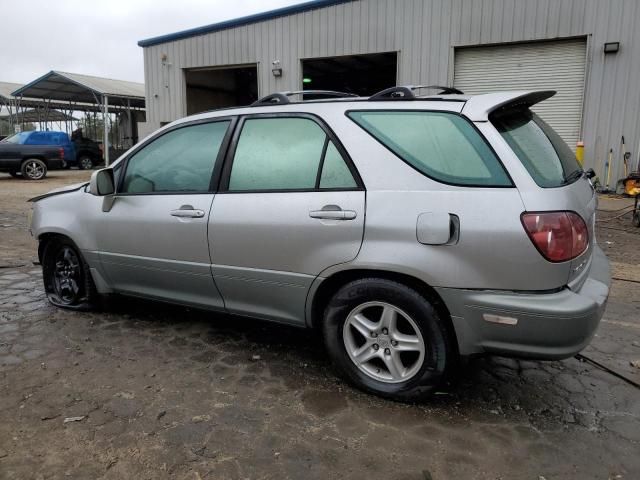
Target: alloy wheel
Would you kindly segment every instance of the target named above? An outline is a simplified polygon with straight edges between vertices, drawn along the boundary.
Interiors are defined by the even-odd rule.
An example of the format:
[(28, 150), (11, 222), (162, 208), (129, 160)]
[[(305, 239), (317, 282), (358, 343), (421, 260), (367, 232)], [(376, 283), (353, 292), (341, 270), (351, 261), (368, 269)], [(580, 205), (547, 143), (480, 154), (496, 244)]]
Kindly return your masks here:
[(80, 160), (80, 167), (85, 170), (88, 170), (93, 168), (93, 163), (90, 157), (82, 157)]
[(40, 162), (34, 161), (27, 161), (25, 166), (24, 171), (29, 178), (34, 180), (38, 180), (44, 177), (46, 172), (44, 166)]
[(425, 343), (421, 332), (416, 322), (406, 313), (394, 305), (383, 302), (368, 302), (358, 306), (348, 315), (343, 328), (343, 339), (346, 352), (353, 363), (364, 373), (375, 380), (387, 383), (397, 383), (406, 381), (416, 375), (422, 366), (425, 358)]
[(80, 262), (78, 257), (71, 247), (63, 246), (56, 255), (53, 276), (53, 286), (56, 294), (61, 302), (68, 305), (75, 303), (79, 298), (81, 282)]

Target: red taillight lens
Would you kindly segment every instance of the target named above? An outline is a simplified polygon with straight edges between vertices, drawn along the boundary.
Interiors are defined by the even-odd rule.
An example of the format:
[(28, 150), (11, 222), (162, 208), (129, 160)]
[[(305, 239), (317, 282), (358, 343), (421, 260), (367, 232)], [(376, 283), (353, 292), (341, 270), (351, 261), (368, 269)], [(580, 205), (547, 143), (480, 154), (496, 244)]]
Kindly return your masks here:
[(63, 148), (59, 148), (59, 157), (60, 159), (64, 159), (64, 150)]
[(588, 247), (589, 238), (587, 227), (583, 219), (577, 214), (573, 212), (541, 212), (537, 213), (523, 213), (521, 219), (525, 230), (536, 247), (545, 258), (552, 262), (562, 262), (570, 260), (582, 254)]

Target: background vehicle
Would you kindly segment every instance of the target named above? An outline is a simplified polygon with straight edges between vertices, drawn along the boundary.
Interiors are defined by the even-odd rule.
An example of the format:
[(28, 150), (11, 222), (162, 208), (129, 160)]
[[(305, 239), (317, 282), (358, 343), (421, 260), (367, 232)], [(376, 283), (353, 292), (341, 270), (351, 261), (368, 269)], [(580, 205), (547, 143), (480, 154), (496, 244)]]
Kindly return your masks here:
[(39, 132), (23, 132), (4, 139), (0, 144), (0, 172), (5, 172), (10, 174), (15, 177), (22, 175), (24, 179), (39, 180), (45, 177), (49, 169), (63, 168), (65, 161), (65, 149), (61, 146), (28, 142), (29, 138), (33, 136), (33, 133), (41, 133)]
[(75, 148), (75, 161), (70, 164), (84, 170), (91, 169), (103, 162), (103, 153), (100, 144), (89, 138), (83, 136), (82, 129), (75, 130), (70, 138)]
[(347, 379), (364, 390), (396, 399), (415, 400), (424, 397), (446, 378), (459, 357), (490, 353), (546, 359), (569, 358), (590, 342), (604, 311), (610, 280), (608, 261), (593, 238), (597, 196), (570, 149), (529, 107), (552, 96), (554, 92), (507, 92), (470, 97), (452, 93), (416, 98), (413, 87), (395, 87), (370, 97), (290, 103), (291, 93), (270, 95), (250, 107), (206, 113), (172, 123), (129, 151), (110, 168), (95, 172), (89, 184), (35, 199), (32, 232), (38, 239), (46, 293), (53, 305), (83, 309), (95, 304), (99, 294), (122, 293), (320, 329), (333, 362)]
[(102, 151), (98, 143), (88, 138), (82, 136), (81, 130), (77, 130), (78, 134), (74, 134), (72, 141), (65, 132), (53, 131), (33, 131), (23, 132), (13, 136), (11, 141), (21, 145), (44, 146), (54, 146), (62, 148), (64, 152), (64, 163), (62, 166), (53, 168), (62, 168), (77, 167), (81, 169), (91, 169), (102, 162)]

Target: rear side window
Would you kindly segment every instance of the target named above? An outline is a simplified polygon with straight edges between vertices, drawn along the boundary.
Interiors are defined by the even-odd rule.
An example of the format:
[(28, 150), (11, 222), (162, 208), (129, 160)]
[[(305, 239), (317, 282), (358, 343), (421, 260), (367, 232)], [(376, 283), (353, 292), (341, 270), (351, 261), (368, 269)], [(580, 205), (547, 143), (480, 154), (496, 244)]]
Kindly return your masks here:
[(307, 118), (294, 117), (288, 118), (257, 118), (247, 119), (244, 123), (237, 144), (230, 174), (228, 190), (233, 192), (332, 189), (350, 189), (358, 187), (355, 180), (339, 151), (321, 127), (314, 121)]
[(573, 152), (555, 131), (530, 110), (520, 110), (494, 115), (490, 118), (493, 124), (521, 161), (536, 183), (541, 187), (550, 188), (565, 185), (581, 177), (575, 173), (582, 171)]
[(25, 144), (30, 145), (52, 145), (53, 143), (50, 137), (47, 133), (41, 132), (33, 132), (28, 138), (25, 142)]
[(348, 113), (349, 117), (390, 150), (407, 163), (428, 177), (447, 184), (493, 187), (512, 186), (512, 182), (499, 161), (481, 136), (469, 122), (458, 115), (444, 112), (418, 111), (353, 111)]

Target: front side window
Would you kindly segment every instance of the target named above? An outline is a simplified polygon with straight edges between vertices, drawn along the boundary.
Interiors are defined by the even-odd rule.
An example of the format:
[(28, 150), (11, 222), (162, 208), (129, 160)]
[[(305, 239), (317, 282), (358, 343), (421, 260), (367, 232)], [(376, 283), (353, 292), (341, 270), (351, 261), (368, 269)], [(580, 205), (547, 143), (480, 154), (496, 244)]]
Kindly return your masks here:
[[(287, 118), (277, 117), (275, 118), (250, 118), (245, 121), (237, 144), (229, 179), (229, 191), (261, 191), (304, 190), (338, 188), (350, 189), (358, 187), (342, 156), (322, 128), (314, 121), (307, 118), (295, 117)], [(317, 175), (321, 167), (321, 174)]]
[(16, 144), (23, 144), (25, 141), (29, 136), (31, 132), (21, 132), (16, 134), (2, 140), (2, 142)]
[(495, 155), (484, 140), (468, 121), (458, 115), (445, 112), (419, 111), (354, 111), (348, 113), (349, 117), (376, 139), (404, 161), (425, 175), (438, 181), (451, 184), (496, 187), (512, 186), (511, 181)]
[(231, 121), (226, 120), (217, 122), (186, 126), (166, 133), (134, 154), (128, 162), (123, 182), (122, 193), (135, 193), (140, 194), (162, 192), (195, 192), (200, 193), (209, 191), (212, 174), (217, 156)]

